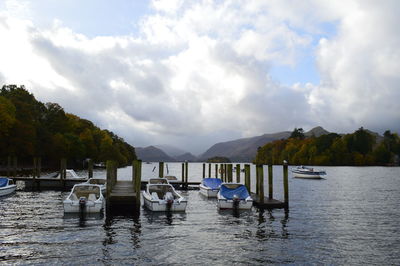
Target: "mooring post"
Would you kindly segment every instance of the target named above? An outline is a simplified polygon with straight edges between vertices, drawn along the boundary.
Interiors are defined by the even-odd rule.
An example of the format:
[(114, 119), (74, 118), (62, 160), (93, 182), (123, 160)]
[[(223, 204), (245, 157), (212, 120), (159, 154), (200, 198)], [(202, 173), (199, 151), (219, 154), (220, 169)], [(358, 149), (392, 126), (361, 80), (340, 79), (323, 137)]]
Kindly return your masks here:
[(62, 158), (60, 162), (60, 181), (62, 185), (63, 189), (65, 189), (66, 183), (65, 178), (66, 180), (66, 159), (64, 158)]
[(188, 187), (188, 163), (186, 160), (185, 165), (185, 186), (187, 190)]
[(259, 195), (259, 176), (258, 165), (256, 165), (256, 172), (255, 170), (256, 174), (256, 195)]
[(159, 177), (162, 178), (164, 177), (164, 162), (159, 162)]
[(89, 180), (91, 178), (93, 178), (93, 160), (91, 159), (89, 159), (88, 164), (88, 176)]
[(220, 164), (219, 171), (219, 175), (221, 180), (224, 181), (223, 174), (223, 164)]
[(251, 188), (250, 173), (250, 166), (249, 164), (245, 164), (244, 169), (245, 167), (245, 185), (249, 193), (251, 192)]
[(239, 183), (240, 183), (240, 175), (241, 169), (240, 168), (240, 164), (236, 164), (236, 182)]
[(273, 168), (272, 164), (269, 164), (268, 167), (268, 178), (269, 194), (269, 199), (273, 199)]
[(205, 177), (205, 164), (204, 162), (202, 166), (203, 166), (202, 178), (204, 179)]
[(208, 177), (211, 178), (211, 174), (212, 170), (211, 171), (212, 166), (210, 162), (209, 165), (209, 169), (208, 167), (209, 171)]
[(263, 165), (257, 165), (257, 169), (259, 181), (258, 186), (259, 184), (259, 192), (258, 197), (259, 195), (259, 200), (262, 204), (264, 201), (264, 176)]
[(288, 178), (288, 165), (286, 161), (284, 161), (283, 166), (283, 176), (284, 194), (284, 201), (287, 206), (288, 206), (289, 202), (289, 195)]
[(41, 157), (38, 157), (37, 160), (37, 177), (40, 178), (41, 174)]
[(228, 182), (233, 182), (233, 168), (232, 164), (228, 164), (227, 170), (228, 174)]
[(185, 178), (185, 165), (186, 164), (182, 163), (182, 188), (184, 186)]
[(133, 170), (132, 183), (133, 181), (134, 190), (136, 194), (136, 205), (140, 205), (140, 199), (141, 181), (141, 173), (142, 161), (140, 160), (134, 160), (132, 166), (134, 168)]
[(17, 156), (13, 156), (13, 177), (16, 177), (17, 175)]
[(7, 168), (6, 170), (7, 178), (10, 178), (11, 161), (11, 156), (8, 156), (7, 159)]
[(33, 185), (35, 185), (36, 178), (37, 172), (37, 157), (33, 157), (33, 169), (32, 173)]
[(218, 178), (218, 164), (215, 164), (215, 178)]
[(109, 200), (112, 189), (112, 175), (113, 171), (112, 166), (113, 168), (113, 162), (110, 160), (109, 159), (106, 163), (106, 180), (107, 178), (106, 194), (107, 200)]

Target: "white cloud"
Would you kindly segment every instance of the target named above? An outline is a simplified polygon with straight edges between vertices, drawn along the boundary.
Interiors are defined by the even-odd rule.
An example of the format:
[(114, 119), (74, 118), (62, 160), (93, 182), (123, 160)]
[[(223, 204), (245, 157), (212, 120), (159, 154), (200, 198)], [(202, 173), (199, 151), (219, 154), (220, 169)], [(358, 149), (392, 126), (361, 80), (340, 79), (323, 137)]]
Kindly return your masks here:
[[(306, 128), (321, 125), (335, 131), (351, 131), (361, 126), (373, 129), (399, 129), (399, 103), (399, 41), (397, 3), (388, 1), (383, 3), (351, 1), (332, 3), (317, 1), (203, 1), (199, 2), (167, 1), (153, 1), (154, 14), (143, 16), (140, 24), (140, 35), (90, 37), (74, 31), (57, 19), (51, 28), (37, 28), (34, 21), (11, 14), (9, 10), (0, 12), (0, 34), (6, 41), (0, 42), (0, 78), (9, 83), (25, 84), (40, 100), (59, 102), (67, 111), (92, 120), (100, 126), (106, 127), (138, 146), (160, 143), (173, 144), (199, 152), (218, 141), (302, 127)], [(303, 55), (303, 49), (315, 49), (316, 59), (321, 76), (321, 84), (294, 84), (290, 87), (281, 85), (270, 76), (269, 69), (275, 65), (295, 66)], [(337, 25), (336, 33), (326, 34), (325, 23)]]

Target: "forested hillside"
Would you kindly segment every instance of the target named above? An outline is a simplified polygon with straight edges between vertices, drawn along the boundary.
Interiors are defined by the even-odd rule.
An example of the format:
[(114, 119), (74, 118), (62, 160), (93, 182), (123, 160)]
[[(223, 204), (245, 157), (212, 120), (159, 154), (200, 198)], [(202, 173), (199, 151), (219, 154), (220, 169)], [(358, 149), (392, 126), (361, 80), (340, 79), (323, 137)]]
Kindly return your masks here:
[(72, 114), (65, 113), (62, 107), (56, 103), (43, 103), (38, 100), (22, 86), (10, 85), (4, 85), (0, 92), (0, 156), (3, 162), (7, 156), (17, 156), (19, 164), (32, 162), (32, 156), (42, 156), (42, 162), (45, 166), (58, 165), (61, 158), (67, 158), (69, 165), (74, 164), (80, 166), (86, 158), (90, 158), (97, 162), (103, 162), (110, 159), (117, 160), (120, 166), (126, 165), (130, 163), (136, 158), (135, 149), (121, 138), (107, 130), (102, 130), (89, 121)]
[(351, 166), (382, 165), (398, 165), (400, 153), (400, 139), (398, 134), (389, 132), (389, 130), (385, 132), (383, 138), (371, 133), (370, 131), (361, 128), (351, 134), (341, 135), (332, 133), (316, 137), (305, 138), (302, 129), (295, 129), (292, 133), (290, 138), (275, 141), (267, 144), (259, 148), (256, 156), (255, 163), (264, 164), (274, 163), (275, 164), (281, 164), (283, 160), (287, 160), (291, 165), (347, 165)]

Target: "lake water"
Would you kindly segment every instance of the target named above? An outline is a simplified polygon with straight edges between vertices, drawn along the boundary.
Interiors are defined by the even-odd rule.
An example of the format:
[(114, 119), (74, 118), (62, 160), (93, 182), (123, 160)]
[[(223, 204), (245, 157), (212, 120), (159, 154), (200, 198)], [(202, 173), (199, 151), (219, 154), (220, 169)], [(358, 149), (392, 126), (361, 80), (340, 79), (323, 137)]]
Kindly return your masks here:
[[(196, 191), (182, 192), (189, 201), (186, 213), (156, 214), (141, 208), (139, 212), (126, 215), (96, 215), (81, 219), (76, 216), (64, 216), (62, 202), (68, 192), (51, 191), (33, 192), (20, 190), (11, 196), (0, 198), (0, 264), (69, 265), (103, 265), (220, 265), (306, 264), (400, 265), (400, 167), (326, 167), (328, 175), (324, 180), (293, 179), (289, 173), (290, 203), (289, 213), (279, 209), (268, 211), (253, 210), (236, 213), (230, 211), (218, 212), (215, 200), (207, 200)], [(282, 166), (274, 166), (274, 198), (282, 200)], [(202, 164), (190, 163), (189, 168), (189, 181), (201, 181)], [(143, 164), (143, 180), (158, 174), (157, 164)], [(181, 177), (181, 163), (168, 163), (169, 173)], [(119, 179), (130, 179), (131, 167), (118, 170)], [(105, 171), (96, 171), (95, 176), (105, 176)]]

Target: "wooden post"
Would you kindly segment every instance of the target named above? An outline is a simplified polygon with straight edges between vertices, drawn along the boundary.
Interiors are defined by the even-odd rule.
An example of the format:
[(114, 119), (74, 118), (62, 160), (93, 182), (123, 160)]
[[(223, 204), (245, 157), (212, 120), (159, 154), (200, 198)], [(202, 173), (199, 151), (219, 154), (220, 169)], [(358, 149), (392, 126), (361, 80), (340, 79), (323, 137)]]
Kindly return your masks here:
[(205, 163), (203, 163), (203, 168), (202, 177), (204, 180), (205, 176)]
[(223, 164), (220, 164), (220, 170), (219, 168), (220, 176), (221, 179), (224, 183), (223, 169)]
[(268, 177), (269, 193), (269, 199), (273, 199), (273, 168), (272, 164), (269, 164), (268, 167)]
[(182, 163), (182, 188), (183, 186), (183, 185), (185, 181), (185, 165), (186, 164)]
[(259, 187), (258, 192), (259, 190), (258, 197), (259, 195), (259, 200), (262, 204), (264, 201), (264, 176), (263, 165), (256, 165), (257, 169), (259, 182), (258, 183)]
[(209, 171), (208, 177), (211, 178), (211, 173), (212, 169), (211, 171), (212, 166), (210, 162), (209, 165), (209, 169), (208, 167)]
[(239, 183), (240, 183), (240, 172), (241, 168), (240, 170), (240, 164), (236, 164), (236, 182)]
[(218, 164), (215, 164), (215, 178), (218, 178)]
[(109, 159), (106, 163), (106, 177), (107, 181), (106, 192), (106, 196), (109, 200), (112, 189), (113, 184), (112, 180), (113, 170), (113, 162), (110, 160)]
[(133, 173), (132, 180), (134, 188), (134, 190), (136, 194), (136, 204), (140, 204), (140, 199), (141, 181), (141, 173), (142, 161), (140, 160), (134, 160), (132, 165), (133, 169)]
[(228, 182), (232, 182), (233, 180), (233, 173), (232, 164), (228, 164), (227, 166), (227, 170)]
[(164, 177), (164, 162), (159, 162), (159, 177), (162, 178)]
[(88, 176), (89, 180), (91, 178), (93, 178), (93, 160), (91, 159), (89, 159), (88, 164)]
[(41, 174), (41, 157), (38, 157), (37, 160), (37, 177), (40, 178)]
[(13, 177), (16, 177), (17, 175), (17, 156), (13, 156)]
[(249, 164), (245, 164), (245, 185), (249, 193), (251, 192), (251, 187), (250, 170), (250, 166)]
[(185, 162), (185, 186), (187, 190), (188, 187), (188, 162)]
[(37, 172), (37, 157), (33, 157), (33, 173), (32, 171), (33, 184), (35, 184)]
[(11, 162), (11, 156), (8, 156), (7, 159), (7, 166), (6, 173), (8, 179), (10, 176)]
[(259, 172), (257, 166), (259, 165), (256, 165), (256, 195), (259, 195)]
[(66, 183), (65, 178), (66, 180), (66, 159), (64, 158), (62, 158), (60, 162), (60, 179), (63, 189), (65, 189)]
[(287, 205), (288, 207), (289, 201), (289, 195), (288, 178), (288, 165), (286, 161), (285, 161), (283, 165), (283, 176), (284, 194), (284, 201)]

